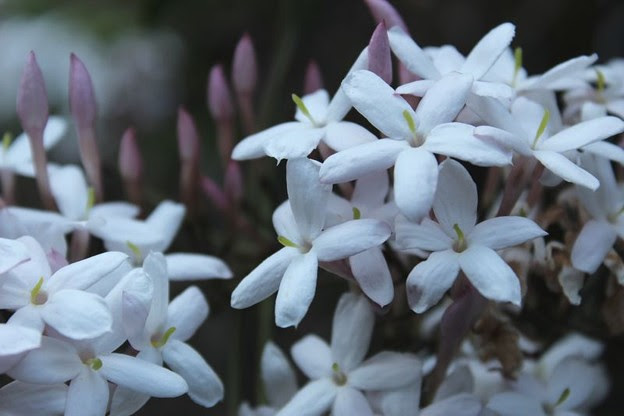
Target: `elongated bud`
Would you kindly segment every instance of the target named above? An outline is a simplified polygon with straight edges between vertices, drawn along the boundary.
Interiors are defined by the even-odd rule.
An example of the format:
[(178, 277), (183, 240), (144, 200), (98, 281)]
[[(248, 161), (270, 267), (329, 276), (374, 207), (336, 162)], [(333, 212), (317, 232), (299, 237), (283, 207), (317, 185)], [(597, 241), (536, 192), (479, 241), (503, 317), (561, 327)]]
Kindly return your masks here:
[(48, 102), (44, 79), (36, 60), (35, 54), (31, 51), (28, 56), (26, 64), (23, 71), (17, 96), (17, 113), (23, 129), (28, 136), (33, 156), (33, 160), (35, 167), (38, 189), (44, 205), (47, 209), (55, 210), (55, 203), (50, 188), (47, 170), (47, 160), (43, 140), (43, 134), (49, 115)]
[(392, 66), (389, 41), (387, 34), (387, 29), (385, 24), (383, 21), (378, 24), (370, 40), (368, 48), (368, 56), (369, 60), (368, 69), (372, 72), (376, 74), (388, 84), (392, 83)]
[(205, 195), (215, 206), (218, 210), (222, 212), (227, 213), (230, 206), (227, 196), (215, 181), (208, 177), (202, 175), (201, 182), (201, 188)]
[(208, 104), (210, 112), (213, 118), (218, 121), (232, 118), (234, 113), (231, 96), (224, 73), (223, 67), (219, 64), (212, 67), (212, 68), (209, 74), (208, 85)]
[(101, 201), (103, 197), (103, 191), (101, 175), (101, 166), (95, 131), (95, 125), (97, 114), (97, 108), (92, 80), (86, 68), (80, 59), (73, 53), (70, 55), (69, 100), (70, 110), (76, 124), (77, 133), (82, 163), (85, 169), (89, 181), (94, 188), (97, 200)]
[(238, 162), (234, 160), (230, 160), (226, 168), (224, 179), (224, 190), (231, 203), (236, 204), (242, 200), (243, 194), (243, 179), (242, 172), (240, 166)]
[(368, 7), (373, 17), (377, 23), (385, 22), (386, 26), (390, 28), (398, 26), (407, 33), (409, 33), (407, 26), (402, 18), (395, 8), (386, 0), (364, 0)]
[(200, 147), (198, 131), (192, 118), (188, 112), (181, 107), (178, 112), (177, 130), (178, 138), (178, 146), (181, 165), (180, 179), (181, 199), (185, 204), (190, 213), (194, 213), (196, 207), (197, 195), (197, 189), (199, 177), (199, 163)]
[(310, 94), (318, 90), (323, 88), (323, 82), (321, 73), (320, 68), (315, 60), (310, 60), (307, 66), (305, 74), (303, 92), (304, 90), (304, 95)]
[(121, 140), (118, 158), (118, 162), (120, 174), (123, 180), (126, 193), (130, 201), (135, 204), (140, 205), (141, 199), (141, 187), (143, 172), (143, 163), (134, 128), (130, 127), (124, 133)]
[(243, 95), (247, 94), (252, 95), (255, 89), (257, 81), (257, 64), (255, 51), (251, 37), (246, 32), (240, 40), (237, 45), (234, 52), (232, 66), (232, 79), (235, 92)]

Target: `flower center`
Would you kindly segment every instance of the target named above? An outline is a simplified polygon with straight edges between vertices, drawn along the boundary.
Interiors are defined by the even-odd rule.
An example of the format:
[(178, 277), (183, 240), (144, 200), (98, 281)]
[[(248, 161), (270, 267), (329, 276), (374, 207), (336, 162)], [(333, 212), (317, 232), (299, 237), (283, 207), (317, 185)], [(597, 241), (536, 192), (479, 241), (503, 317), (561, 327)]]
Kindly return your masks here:
[(95, 358), (90, 358), (83, 361), (83, 363), (91, 368), (92, 370), (97, 371), (101, 368), (103, 364), (100, 358), (94, 357)]
[(156, 348), (160, 348), (164, 346), (168, 341), (171, 335), (175, 332), (176, 328), (177, 327), (169, 327), (166, 332), (159, 337), (157, 336), (153, 338), (152, 338), (151, 342), (152, 346)]
[(457, 252), (462, 252), (467, 248), (467, 244), (466, 242), (464, 233), (458, 225), (459, 224), (455, 224), (454, 223), (453, 228), (457, 235), (457, 239), (454, 245), (453, 244), (453, 249)]
[(347, 377), (345, 373), (341, 371), (340, 367), (339, 367), (338, 363), (333, 363), (332, 368), (333, 373), (332, 375), (332, 379), (335, 384), (339, 386), (344, 386), (347, 382)]
[(279, 235), (277, 238), (280, 243), (281, 244), (285, 247), (287, 247), (298, 248), (300, 252), (305, 253), (309, 252), (312, 247), (312, 245), (308, 243), (307, 242), (302, 245), (299, 245), (290, 240), (287, 237)]
[(130, 241), (126, 241), (127, 246), (131, 251), (134, 256), (134, 260), (136, 265), (141, 265), (143, 261), (142, 253), (139, 247)]
[(412, 147), (419, 147), (424, 143), (425, 139), (417, 131), (415, 122), (412, 116), (408, 110), (404, 110), (402, 114), (405, 120), (412, 135), (408, 141)]
[(42, 285), (44, 280), (42, 276), (37, 283), (33, 288), (30, 293), (30, 300), (32, 304), (37, 305), (41, 305), (46, 303), (48, 298), (47, 293), (41, 290)]
[(556, 407), (560, 406), (563, 403), (569, 398), (570, 394), (570, 388), (565, 388), (558, 399), (556, 403), (552, 404), (548, 403), (544, 403), (542, 407), (545, 412), (550, 415), (554, 414)]

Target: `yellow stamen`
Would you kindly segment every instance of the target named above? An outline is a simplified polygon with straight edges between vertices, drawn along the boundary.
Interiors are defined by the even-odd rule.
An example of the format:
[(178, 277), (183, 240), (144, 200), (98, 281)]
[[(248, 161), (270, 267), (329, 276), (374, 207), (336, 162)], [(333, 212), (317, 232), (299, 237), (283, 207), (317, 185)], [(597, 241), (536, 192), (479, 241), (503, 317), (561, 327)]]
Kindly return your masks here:
[(562, 393), (559, 398), (555, 405), (555, 406), (559, 406), (560, 405), (567, 400), (570, 395), (570, 389), (568, 388), (566, 388)]
[(512, 81), (512, 86), (514, 86), (515, 87), (517, 79), (517, 75), (522, 67), (523, 56), (522, 52), (522, 48), (518, 47), (516, 47), (514, 51), (514, 69)]
[(103, 364), (100, 358), (91, 358), (86, 361), (85, 364), (92, 368), (95, 371), (99, 370), (102, 366)]
[(151, 341), (152, 346), (156, 348), (159, 348), (164, 346), (168, 341), (171, 335), (175, 332), (176, 328), (174, 327), (170, 327), (162, 336), (159, 340)]
[(140, 262), (142, 258), (142, 254), (140, 248), (136, 245), (133, 243), (129, 241), (127, 241), (126, 244), (132, 252), (135, 258), (138, 262)]
[(304, 102), (303, 101), (299, 96), (293, 93), (291, 97), (293, 101), (301, 112), (309, 119), (312, 124), (316, 124), (316, 123)]
[(13, 139), (12, 134), (9, 132), (5, 132), (2, 139), (2, 147), (5, 152), (7, 151), (10, 146)]
[(466, 245), (465, 236), (458, 224), (453, 224), (453, 228), (457, 235), (457, 241), (455, 245), (455, 249), (457, 252), (461, 252), (465, 250), (466, 249)]
[(95, 203), (95, 192), (93, 187), (89, 187), (87, 191), (87, 201), (86, 214), (88, 215), (93, 207)]
[(281, 244), (285, 247), (294, 247), (294, 248), (298, 247), (298, 245), (287, 238), (283, 236), (278, 236), (277, 238), (280, 243)]
[(545, 108), (544, 113), (542, 119), (536, 133), (532, 146), (533, 150), (535, 148), (540, 137), (541, 137), (545, 130), (548, 124), (550, 116), (550, 112), (546, 109)]
[(352, 209), (353, 215), (353, 219), (355, 219), (356, 220), (361, 218), (361, 213), (359, 209), (357, 207), (353, 207)]
[(38, 297), (40, 293), (41, 288), (44, 281), (44, 277), (41, 277), (37, 283), (31, 291), (30, 298), (31, 303), (34, 304), (38, 304)]

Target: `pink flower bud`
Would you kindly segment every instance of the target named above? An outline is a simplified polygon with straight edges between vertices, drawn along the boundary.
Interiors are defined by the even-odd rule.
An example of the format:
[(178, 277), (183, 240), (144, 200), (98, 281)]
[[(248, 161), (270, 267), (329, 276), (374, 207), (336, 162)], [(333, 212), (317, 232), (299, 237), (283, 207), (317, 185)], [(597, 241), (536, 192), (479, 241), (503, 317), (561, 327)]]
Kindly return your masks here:
[(383, 21), (378, 24), (370, 40), (368, 50), (368, 56), (369, 60), (368, 69), (372, 72), (376, 74), (388, 84), (392, 83), (392, 66), (389, 42), (385, 23)]
[(240, 166), (238, 162), (234, 160), (230, 160), (227, 165), (224, 177), (224, 190), (230, 201), (237, 203), (241, 201), (243, 196), (243, 179), (242, 172)]
[(384, 21), (387, 27), (391, 28), (395, 26), (398, 26), (406, 32), (408, 32), (407, 26), (398, 12), (387, 0), (364, 0), (377, 23)]
[(95, 125), (97, 109), (92, 81), (87, 69), (77, 56), (72, 53), (70, 57), (69, 92), (69, 100), (70, 110), (75, 121), (82, 163), (85, 169), (88, 178), (95, 191), (96, 200), (101, 201), (103, 198), (103, 188), (102, 183), (100, 157), (97, 145), (95, 129)]
[(201, 182), (201, 187), (204, 193), (209, 200), (214, 204), (216, 208), (222, 212), (227, 212), (230, 205), (228, 199), (223, 191), (211, 178), (202, 175)]
[(178, 140), (178, 147), (180, 159), (183, 163), (190, 162), (198, 162), (200, 150), (199, 135), (196, 126), (191, 116), (183, 107), (178, 110), (177, 130)]
[(318, 65), (315, 60), (310, 60), (307, 66), (304, 81), (304, 94), (310, 94), (318, 90), (323, 88), (323, 82), (321, 73), (320, 69)]
[(231, 96), (224, 73), (222, 65), (215, 65), (210, 72), (208, 82), (208, 104), (211, 115), (216, 121), (228, 120), (232, 118), (234, 113)]
[(17, 113), (24, 131), (31, 137), (42, 138), (44, 129), (47, 123), (49, 113), (48, 104), (48, 100), (43, 76), (36, 60), (35, 54), (31, 51), (28, 56), (26, 64), (23, 71), (17, 97)]
[(246, 32), (238, 43), (234, 52), (232, 67), (232, 78), (235, 91), (240, 95), (252, 95), (257, 83), (257, 65), (254, 47), (250, 36)]
[(134, 128), (130, 127), (124, 133), (121, 140), (119, 152), (119, 170), (122, 177), (127, 180), (136, 181), (140, 180), (143, 172), (143, 165), (140, 150), (137, 142), (135, 130)]

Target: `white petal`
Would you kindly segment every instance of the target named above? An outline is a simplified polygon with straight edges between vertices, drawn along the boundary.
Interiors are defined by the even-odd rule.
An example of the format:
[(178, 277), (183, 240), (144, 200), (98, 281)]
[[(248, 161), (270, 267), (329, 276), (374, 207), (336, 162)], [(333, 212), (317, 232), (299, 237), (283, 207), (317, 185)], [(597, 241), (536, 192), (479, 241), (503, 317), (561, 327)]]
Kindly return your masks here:
[(153, 334), (157, 332), (166, 330), (165, 325), (167, 318), (169, 299), (169, 282), (167, 274), (166, 262), (162, 253), (151, 252), (145, 260), (143, 266), (143, 270), (152, 282), (153, 291), (150, 312), (146, 321), (145, 328), (148, 333)]
[(164, 200), (158, 205), (146, 219), (145, 222), (149, 227), (152, 227), (160, 232), (162, 236), (162, 246), (154, 251), (164, 251), (169, 247), (179, 229), (186, 211), (185, 205), (168, 200)]
[(165, 255), (169, 279), (173, 281), (182, 280), (200, 280), (216, 278), (221, 279), (228, 279), (233, 276), (232, 272), (229, 268), (223, 261), (216, 257), (207, 255), (191, 253), (173, 253)]
[(484, 246), (476, 245), (472, 245), (458, 256), (460, 266), (462, 270), (473, 285), (483, 296), (491, 300), (503, 302), (508, 301), (520, 307), (521, 299), (520, 284), (518, 278), (513, 271), (496, 252), (491, 249)]
[[(525, 137), (526, 133), (519, 122), (499, 100), (491, 97), (483, 97), (473, 94), (468, 97), (466, 105), (480, 117), (484, 120), (486, 124), (506, 131), (518, 137)], [(525, 144), (528, 148), (528, 140), (524, 139)]]
[(445, 233), (441, 228), (439, 224), (428, 218), (424, 218), (421, 224), (413, 223), (402, 216), (398, 216), (395, 225), (396, 243), (399, 248), (404, 250), (415, 249), (419, 249), (429, 251), (441, 251), (449, 249), (452, 247), (454, 240)]
[(359, 145), (377, 140), (376, 136), (363, 127), (355, 123), (344, 121), (327, 124), (323, 140), (328, 146), (336, 151), (340, 151)]
[(85, 366), (78, 376), (70, 383), (67, 395), (65, 414), (67, 416), (100, 416), (105, 415), (109, 398), (109, 390), (108, 383), (95, 371), (93, 371)]
[(307, 377), (311, 379), (317, 379), (331, 376), (333, 362), (332, 352), (328, 344), (318, 336), (314, 335), (307, 335), (292, 346), (291, 351), (292, 358), (296, 364)]
[(581, 56), (570, 59), (555, 66), (539, 76), (526, 87), (533, 89), (546, 88), (552, 83), (572, 75), (578, 74), (583, 70), (595, 62), (599, 57), (595, 54), (588, 56)]
[(138, 216), (140, 212), (140, 208), (133, 204), (123, 201), (117, 201), (113, 202), (109, 202), (97, 204), (92, 207), (90, 212), (90, 216), (98, 216), (104, 218), (111, 217), (115, 217), (134, 218)]
[(338, 390), (335, 384), (328, 378), (313, 381), (304, 386), (275, 416), (290, 416), (313, 415), (321, 415), (325, 412), (330, 409), (336, 396)]
[(291, 261), (300, 255), (299, 250), (295, 248), (285, 247), (266, 259), (244, 278), (238, 285), (232, 293), (231, 298), (231, 305), (233, 308), (240, 309), (246, 308), (263, 300), (275, 292), (279, 287), (283, 275)]
[(187, 392), (188, 388), (187, 384), (182, 377), (177, 374), (162, 367), (137, 358), (122, 354), (114, 353), (108, 355), (100, 356), (103, 365), (98, 371), (104, 377), (111, 382), (154, 397), (177, 397)]
[(291, 399), (297, 391), (297, 382), (296, 375), (283, 352), (274, 344), (269, 341), (264, 347), (261, 359), (261, 375), (265, 391), (269, 404), (277, 408), (281, 407)]
[[(329, 96), (326, 90), (320, 89), (312, 93), (305, 95), (301, 98), (305, 106), (309, 111), (312, 117), (317, 121), (324, 121), (329, 101)], [(309, 122), (307, 116), (303, 114), (299, 108), (297, 107), (295, 114), (295, 119), (301, 122)]]
[(459, 265), (456, 253), (452, 250), (431, 253), (427, 260), (422, 262), (415, 266), (408, 276), (406, 283), (406, 288), (409, 305), (414, 312), (418, 313), (422, 313), (437, 303), (452, 285), (456, 278), (459, 270)]
[[(124, 338), (127, 338), (130, 343), (135, 349), (140, 350), (145, 346), (145, 338), (144, 334), (145, 324), (149, 315), (151, 297), (143, 297), (136, 293), (122, 291), (121, 316), (112, 318), (115, 326), (115, 318), (120, 319), (123, 330)], [(120, 340), (121, 345), (125, 340)], [(108, 350), (114, 350), (114, 347)], [(150, 290), (150, 295), (152, 294)]]
[(437, 81), (433, 80), (428, 80), (422, 79), (405, 84), (398, 87), (395, 90), (397, 94), (406, 94), (413, 95), (418, 97), (422, 97), (431, 87)]
[(363, 390), (391, 390), (405, 387), (421, 378), (421, 371), (422, 363), (413, 355), (409, 354), (384, 351), (379, 353), (367, 360), (359, 367), (348, 374), (348, 384)]
[(283, 123), (249, 136), (240, 141), (234, 148), (232, 154), (232, 158), (235, 160), (244, 160), (258, 158), (265, 155), (264, 146), (267, 141), (276, 136), (291, 131), (295, 131), (301, 128), (303, 123), (295, 121), (291, 122)]
[(455, 119), (465, 103), (472, 84), (473, 79), (471, 75), (455, 73), (450, 73), (434, 83), (421, 100), (416, 110), (414, 119), (418, 133), (423, 136), (427, 136), (432, 129), (438, 125), (444, 123), (451, 122)]
[(411, 72), (425, 79), (435, 79), (439, 78), (440, 74), (433, 64), (431, 60), (419, 46), (414, 42), (412, 38), (399, 27), (393, 27), (388, 32), (388, 36), (391, 48), (393, 52), (399, 59), (404, 66)]
[(472, 89), (471, 92), (476, 95), (494, 98), (495, 99), (506, 102), (510, 102), (512, 98), (514, 98), (515, 93), (514, 89), (507, 85), (502, 83), (496, 82), (475, 81), (472, 85)]
[(39, 347), (41, 343), (41, 333), (33, 329), (13, 324), (0, 324), (0, 357), (4, 356), (13, 355), (29, 351)]
[(606, 159), (614, 161), (624, 166), (624, 149), (621, 147), (606, 141), (598, 141), (585, 146), (583, 146), (582, 150), (593, 154)]
[(569, 395), (565, 401), (560, 404), (562, 409), (572, 410), (582, 406), (588, 401), (595, 387), (596, 379), (596, 366), (590, 364), (582, 359), (575, 357), (568, 357), (562, 361), (555, 367), (547, 385), (547, 390), (546, 395), (552, 404), (556, 403), (566, 389), (569, 389)]
[(82, 171), (78, 166), (72, 165), (67, 165), (51, 171), (49, 177), (51, 191), (58, 207), (61, 213), (68, 218), (72, 220), (82, 220), (86, 219), (88, 199), (87, 185), (86, 180)]
[(508, 149), (509, 141), (502, 141), (498, 138), (477, 135), (477, 129), (470, 125), (461, 123), (446, 123), (438, 126), (431, 131), (423, 147), (431, 152), (448, 156), (471, 162), (478, 166), (502, 166), (511, 164), (512, 154)]
[(591, 274), (595, 272), (598, 268), (615, 242), (617, 237), (614, 227), (605, 221), (591, 220), (584, 225), (573, 246), (571, 256), (572, 265), (577, 269)]
[(188, 385), (188, 396), (195, 402), (205, 407), (211, 407), (223, 399), (224, 393), (223, 385), (218, 376), (197, 351), (185, 343), (175, 340), (170, 340), (163, 349), (163, 357), (168, 366), (178, 374), (184, 378)]
[(67, 391), (67, 386), (61, 383), (52, 385), (39, 385), (23, 383), (15, 381), (0, 387), (0, 402), (3, 410), (8, 416), (13, 415), (22, 415), (55, 416), (64, 413)]
[[(150, 398), (150, 396), (121, 386), (117, 386), (110, 402), (110, 416), (129, 416), (134, 414), (145, 405)], [(151, 348), (140, 352), (137, 355), (138, 358), (151, 362), (158, 365), (162, 365), (162, 356), (159, 350), (157, 353), (155, 349)]]
[(331, 347), (333, 362), (338, 363), (340, 367), (341, 371), (348, 372), (361, 363), (368, 350), (372, 334), (375, 318), (370, 306), (365, 298), (351, 293), (347, 293), (342, 295), (339, 301), (334, 314), (332, 329)]
[(30, 259), (31, 255), (30, 255), (26, 245), (21, 241), (14, 240), (10, 239), (0, 238), (0, 274), (6, 273), (8, 271), (21, 263), (25, 262)]
[(301, 235), (309, 241), (319, 235), (323, 226), (325, 221), (327, 201), (331, 192), (331, 186), (320, 183), (319, 178), (320, 163), (305, 158), (289, 159), (286, 169), (288, 194), (291, 208)]
[(433, 209), (436, 217), (439, 223), (445, 232), (455, 240), (457, 235), (453, 225), (457, 224), (465, 236), (469, 235), (475, 225), (476, 221), (478, 198), (476, 185), (467, 170), (458, 162), (451, 159), (447, 159), (440, 166), (438, 181), (438, 187), (433, 204)]
[(386, 171), (378, 171), (362, 177), (356, 181), (353, 193), (351, 197), (351, 204), (361, 210), (364, 208), (367, 212), (372, 209), (378, 208), (383, 205), (389, 190), (389, 178)]
[(505, 216), (488, 219), (476, 225), (469, 237), (469, 241), (497, 250), (517, 245), (536, 238), (547, 235), (547, 233), (531, 220), (527, 218), (515, 216)]
[(394, 288), (392, 278), (388, 266), (380, 248), (374, 247), (353, 256), (349, 257), (349, 263), (352, 272), (361, 289), (366, 295), (370, 299), (382, 307), (388, 304), (392, 301), (394, 293)]
[(115, 273), (117, 269), (124, 266), (128, 261), (128, 256), (120, 252), (107, 252), (70, 264), (62, 268), (52, 275), (48, 281), (46, 281), (45, 288), (50, 292), (54, 292), (63, 289), (79, 289), (83, 290)]
[(332, 409), (332, 416), (349, 416), (353, 415), (364, 416), (373, 416), (373, 412), (365, 396), (358, 390), (349, 387), (345, 387), (339, 390), (334, 402)]
[(284, 328), (291, 326), (297, 326), (307, 312), (315, 293), (318, 268), (318, 262), (316, 253), (311, 252), (295, 257), (287, 268), (281, 281), (276, 299), (275, 314), (275, 321), (277, 326)]
[(412, 148), (400, 153), (396, 161), (394, 172), (395, 188), (395, 201), (401, 213), (414, 222), (418, 222), (428, 213), (431, 208), (437, 186), (438, 174), (438, 167), (436, 159), (431, 152), (418, 148)]
[(112, 316), (107, 304), (101, 296), (87, 292), (71, 289), (65, 289), (52, 294), (41, 310), (41, 316), (46, 323), (61, 334), (71, 339), (79, 340), (92, 339), (110, 331), (112, 327)]
[(174, 338), (183, 341), (188, 340), (196, 331), (207, 318), (209, 311), (209, 306), (201, 290), (196, 286), (190, 286), (172, 300), (168, 307), (168, 312), (167, 327), (175, 327), (176, 329), (172, 336)]
[(381, 139), (374, 142), (364, 144), (336, 153), (325, 160), (320, 170), (320, 178), (323, 183), (342, 183), (357, 179), (371, 173), (385, 170), (393, 166), (399, 154), (410, 147), (405, 141), (401, 141), (389, 139)]
[(563, 152), (574, 149), (577, 149), (591, 143), (608, 138), (624, 131), (624, 122), (617, 117), (608, 116), (585, 121), (565, 129), (543, 141), (538, 147), (543, 150), (548, 150), (556, 152)]
[(536, 398), (527, 396), (514, 392), (503, 392), (495, 395), (488, 401), (486, 408), (506, 416), (524, 416), (528, 415), (545, 416), (545, 414), (540, 403)]
[(599, 182), (595, 177), (572, 162), (562, 155), (558, 153), (550, 151), (535, 151), (534, 154), (537, 159), (547, 168), (560, 177), (565, 180), (588, 188), (595, 191), (599, 186)]
[(460, 71), (463, 73), (471, 73), (475, 79), (479, 79), (489, 70), (504, 51), (509, 45), (515, 34), (515, 28), (513, 24), (509, 23), (503, 23), (490, 31), (479, 41), (468, 55)]
[[(277, 235), (285, 237), (298, 246), (304, 246), (306, 243), (305, 239), (301, 236), (298, 226), (291, 208), (290, 201), (286, 200), (275, 209), (272, 216), (272, 222)], [(335, 194), (330, 194), (328, 204), (329, 207), (334, 201), (336, 197)], [(349, 207), (348, 211), (351, 216), (351, 208)]]
[(76, 350), (66, 342), (45, 336), (41, 340), (41, 347), (31, 351), (15, 366), (7, 373), (14, 379), (28, 383), (39, 384), (52, 384), (65, 382), (77, 376), (84, 366), (80, 359)]
[(292, 131), (288, 131), (282, 134), (275, 136), (265, 143), (264, 148), (266, 155), (275, 158), (278, 162), (284, 159), (304, 158), (312, 152), (318, 145), (321, 139), (325, 134), (325, 128), (311, 128), (303, 128)]
[(373, 219), (361, 219), (357, 220), (351, 220), (337, 225), (325, 230), (314, 240), (312, 250), (317, 256), (320, 261), (332, 261), (345, 258), (382, 244), (390, 237), (391, 231), (390, 227), (387, 223)]
[(480, 399), (476, 396), (469, 394), (459, 394), (431, 404), (422, 410), (419, 414), (419, 416), (443, 416), (450, 415), (475, 416), (481, 415), (482, 407)]
[(585, 277), (583, 272), (569, 266), (563, 266), (557, 276), (557, 279), (562, 289), (563, 293), (572, 305), (580, 305), (581, 301), (580, 290), (582, 289)]
[(421, 392), (421, 384), (418, 380), (404, 388), (396, 390), (385, 392), (382, 394), (380, 406), (384, 416), (402, 416), (411, 414), (419, 407)]
[(374, 126), (390, 138), (399, 139), (411, 137), (411, 133), (407, 122), (404, 117), (404, 112), (409, 113), (414, 120), (415, 118), (414, 112), (407, 101), (395, 93), (394, 89), (374, 73), (366, 70), (360, 70), (348, 75), (342, 83), (342, 88), (351, 100), (354, 108), (359, 112)]
[[(343, 119), (351, 109), (351, 102), (342, 89), (343, 88), (338, 88), (338, 89), (330, 101), (327, 111), (327, 121), (332, 122), (339, 121)], [(365, 47), (358, 56), (348, 72), (349, 73), (355, 72), (355, 71), (368, 68), (368, 47)]]

